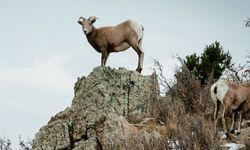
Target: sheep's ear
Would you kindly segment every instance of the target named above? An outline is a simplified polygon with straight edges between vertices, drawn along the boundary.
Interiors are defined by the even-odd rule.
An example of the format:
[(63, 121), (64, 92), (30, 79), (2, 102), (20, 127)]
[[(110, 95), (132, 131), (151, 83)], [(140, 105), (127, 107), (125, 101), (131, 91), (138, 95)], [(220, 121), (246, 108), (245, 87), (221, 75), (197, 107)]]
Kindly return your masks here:
[(90, 20), (91, 24), (92, 24), (96, 21), (96, 19), (100, 19), (94, 16), (90, 16), (88, 19), (89, 22)]

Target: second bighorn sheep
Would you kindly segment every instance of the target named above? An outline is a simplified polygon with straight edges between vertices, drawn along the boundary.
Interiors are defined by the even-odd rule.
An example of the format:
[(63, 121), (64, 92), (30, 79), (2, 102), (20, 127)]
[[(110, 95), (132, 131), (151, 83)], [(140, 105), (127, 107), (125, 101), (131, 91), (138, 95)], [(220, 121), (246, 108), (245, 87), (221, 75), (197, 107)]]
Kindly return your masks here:
[(144, 29), (143, 26), (132, 20), (128, 20), (115, 26), (111, 26), (98, 28), (95, 28), (93, 24), (98, 18), (94, 16), (92, 16), (87, 19), (80, 17), (78, 21), (79, 24), (82, 25), (82, 29), (87, 38), (88, 41), (97, 52), (101, 53), (101, 66), (105, 66), (107, 60), (110, 53), (113, 52), (118, 52), (126, 50), (131, 47), (135, 50), (139, 57), (138, 64), (136, 71), (140, 72), (142, 71), (143, 63), (144, 53), (142, 50), (142, 45), (143, 33)]
[(250, 88), (233, 82), (232, 81), (222, 80), (218, 80), (217, 82), (212, 85), (210, 90), (211, 94), (211, 97), (214, 103), (215, 108), (214, 111), (214, 119), (217, 120), (218, 110), (221, 103), (223, 108), (222, 116), (222, 120), (224, 131), (227, 136), (228, 133), (228, 129), (227, 127), (226, 116), (230, 110), (233, 112), (232, 117), (232, 124), (230, 130), (230, 132), (234, 131), (234, 125), (236, 112), (240, 112), (240, 118), (239, 125), (237, 133), (240, 133), (241, 127), (242, 118), (243, 114), (245, 114), (250, 111)]

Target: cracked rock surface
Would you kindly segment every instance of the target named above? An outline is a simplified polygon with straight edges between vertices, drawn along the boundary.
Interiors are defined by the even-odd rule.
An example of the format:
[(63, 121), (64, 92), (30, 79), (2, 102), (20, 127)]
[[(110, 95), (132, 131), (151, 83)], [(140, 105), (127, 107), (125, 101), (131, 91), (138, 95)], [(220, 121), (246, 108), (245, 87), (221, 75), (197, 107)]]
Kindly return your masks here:
[[(141, 121), (146, 118), (153, 118), (158, 117), (154, 110), (154, 102), (159, 94), (159, 89), (155, 75), (144, 76), (134, 71), (129, 71), (123, 68), (118, 69), (118, 70), (107, 67), (97, 67), (86, 77), (77, 78), (78, 80), (75, 84), (74, 91), (75, 95), (73, 100), (71, 106), (60, 112), (51, 118), (47, 125), (44, 126), (37, 132), (33, 141), (33, 150), (92, 150), (97, 149), (101, 150), (112, 149), (143, 149), (147, 148), (152, 149), (157, 149), (157, 145), (162, 146), (161, 142), (162, 136), (155, 130), (144, 130), (145, 125), (138, 125), (138, 120)], [(147, 120), (142, 123), (147, 124)], [(151, 123), (153, 119), (148, 119)]]

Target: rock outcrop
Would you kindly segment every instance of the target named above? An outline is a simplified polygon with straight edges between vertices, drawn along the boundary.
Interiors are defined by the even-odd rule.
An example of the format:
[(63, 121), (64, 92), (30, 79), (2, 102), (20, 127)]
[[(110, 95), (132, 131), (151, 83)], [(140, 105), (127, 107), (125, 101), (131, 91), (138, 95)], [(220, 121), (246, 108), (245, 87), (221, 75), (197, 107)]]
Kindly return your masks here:
[(143, 76), (139, 73), (121, 68), (118, 70), (107, 67), (97, 67), (86, 77), (78, 78), (74, 88), (75, 95), (70, 107), (51, 118), (47, 125), (43, 126), (35, 136), (33, 143), (33, 150), (91, 150), (97, 149), (101, 150), (116, 149), (161, 149), (164, 145), (163, 138), (161, 134), (161, 126), (157, 126), (155, 119), (158, 115), (155, 108), (155, 103), (159, 94), (159, 89), (155, 74), (148, 76)]

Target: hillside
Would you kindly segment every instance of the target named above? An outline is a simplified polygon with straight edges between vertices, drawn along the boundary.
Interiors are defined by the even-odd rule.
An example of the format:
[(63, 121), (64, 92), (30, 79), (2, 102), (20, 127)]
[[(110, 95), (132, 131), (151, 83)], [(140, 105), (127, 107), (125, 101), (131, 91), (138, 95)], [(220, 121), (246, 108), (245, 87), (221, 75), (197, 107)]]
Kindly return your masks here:
[[(212, 112), (211, 102), (209, 96), (209, 85), (205, 88), (201, 89), (193, 77), (183, 74), (185, 80), (173, 86), (172, 93), (168, 93), (166, 97), (160, 96), (158, 81), (155, 73), (149, 76), (144, 76), (134, 71), (129, 71), (123, 68), (119, 68), (118, 70), (107, 67), (96, 67), (88, 76), (79, 78), (75, 84), (74, 91), (74, 96), (71, 106), (60, 112), (51, 118), (46, 125), (40, 128), (39, 132), (37, 132), (33, 141), (33, 150), (107, 150), (111, 149), (118, 150), (126, 149), (133, 150), (141, 150), (145, 149), (149, 150), (176, 149), (220, 149), (224, 147), (245, 147), (242, 144), (248, 140), (249, 130), (246, 124), (242, 133), (238, 136), (228, 140), (220, 140), (220, 137), (214, 138), (215, 133), (213, 121), (211, 120)], [(241, 144), (241, 145), (232, 144), (232, 142)]]

